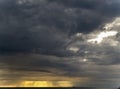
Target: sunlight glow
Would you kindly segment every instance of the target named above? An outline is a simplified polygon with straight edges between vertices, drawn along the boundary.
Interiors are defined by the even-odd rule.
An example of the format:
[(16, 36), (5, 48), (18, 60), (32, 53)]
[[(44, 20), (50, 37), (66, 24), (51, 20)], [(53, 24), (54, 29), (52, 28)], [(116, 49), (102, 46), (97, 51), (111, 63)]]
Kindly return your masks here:
[(72, 87), (73, 86), (71, 82), (69, 81), (22, 81), (19, 86), (22, 87)]

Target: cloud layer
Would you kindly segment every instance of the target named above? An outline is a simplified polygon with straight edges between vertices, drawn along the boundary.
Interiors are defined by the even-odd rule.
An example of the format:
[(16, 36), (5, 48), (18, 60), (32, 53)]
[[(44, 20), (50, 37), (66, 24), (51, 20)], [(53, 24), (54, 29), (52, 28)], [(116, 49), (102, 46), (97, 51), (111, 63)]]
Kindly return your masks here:
[[(40, 79), (45, 76), (50, 76), (48, 77), (56, 76), (55, 80), (59, 80), (61, 76), (67, 78), (72, 82), (71, 78), (76, 78), (78, 82), (77, 81), (75, 86), (81, 85), (82, 86), (110, 86), (118, 86), (119, 70), (119, 65), (120, 61), (119, 60), (120, 48), (119, 46), (120, 42), (119, 38), (120, 38), (119, 34), (120, 22), (120, 10), (119, 12), (120, 6), (120, 1), (118, 0), (58, 0), (0, 0), (0, 43), (0, 60), (1, 64), (0, 68), (3, 70), (0, 75), (1, 79), (6, 81), (11, 80), (21, 81), (24, 80)], [(38, 73), (35, 75), (33, 74)]]

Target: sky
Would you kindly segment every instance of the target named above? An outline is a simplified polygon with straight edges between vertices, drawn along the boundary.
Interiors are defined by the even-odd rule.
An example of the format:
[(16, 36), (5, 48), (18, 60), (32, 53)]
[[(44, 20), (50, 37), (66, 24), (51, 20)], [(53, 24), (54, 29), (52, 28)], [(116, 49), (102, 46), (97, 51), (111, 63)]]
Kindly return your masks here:
[(0, 0), (0, 86), (27, 87), (29, 86), (34, 87), (66, 87), (70, 86), (83, 87), (118, 87), (120, 86), (120, 25), (120, 0)]

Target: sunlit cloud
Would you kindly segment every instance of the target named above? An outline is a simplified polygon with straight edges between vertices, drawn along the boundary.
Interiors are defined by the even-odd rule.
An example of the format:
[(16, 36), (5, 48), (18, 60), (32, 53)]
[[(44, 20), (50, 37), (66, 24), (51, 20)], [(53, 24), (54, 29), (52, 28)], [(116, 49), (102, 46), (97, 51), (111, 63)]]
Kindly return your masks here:
[[(93, 35), (94, 37), (87, 40), (87, 42), (95, 44), (99, 44), (103, 42), (103, 39), (104, 41), (107, 37), (107, 41), (109, 37), (111, 37), (116, 36), (119, 32), (118, 27), (119, 29), (120, 23), (120, 17), (117, 17), (116, 19), (109, 23), (106, 23), (104, 27), (102, 28), (106, 30), (99, 32), (97, 32), (93, 33)], [(111, 41), (111, 46), (116, 46), (119, 42), (113, 39), (109, 39), (110, 43)]]
[(81, 33), (78, 33), (77, 32), (76, 37), (80, 37), (84, 34)]
[(83, 62), (87, 62), (87, 59), (83, 59)]
[(79, 48), (77, 47), (68, 47), (67, 50), (68, 50), (75, 53), (79, 51)]
[(100, 32), (97, 36), (96, 38), (87, 40), (87, 42), (93, 43), (100, 44), (104, 39), (105, 38), (109, 37), (114, 36), (119, 32), (116, 31), (102, 31), (104, 32)]
[(106, 24), (103, 28), (106, 30), (111, 30), (113, 27), (120, 26), (120, 17), (117, 17), (114, 21)]

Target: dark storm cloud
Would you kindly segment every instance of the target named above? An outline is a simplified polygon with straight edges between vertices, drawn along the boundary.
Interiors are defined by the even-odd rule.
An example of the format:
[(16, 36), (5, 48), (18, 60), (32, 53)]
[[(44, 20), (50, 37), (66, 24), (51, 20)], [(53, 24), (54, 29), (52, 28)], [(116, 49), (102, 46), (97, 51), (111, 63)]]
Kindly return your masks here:
[(69, 36), (78, 32), (87, 33), (92, 31), (99, 27), (102, 24), (110, 20), (115, 16), (119, 15), (119, 4), (118, 6), (119, 1), (115, 1), (111, 0), (110, 1), (106, 0), (97, 1), (97, 0), (50, 0), (35, 0), (37, 1), (29, 0), (8, 0), (4, 1), (1, 1), (0, 4), (4, 4), (0, 6), (1, 7), (0, 12), (1, 12), (0, 17), (0, 24), (1, 22), (0, 29), (0, 49), (1, 53), (9, 53), (14, 52), (12, 53), (21, 52), (34, 52), (39, 52), (43, 54), (55, 55), (60, 56), (69, 56), (74, 54), (65, 50), (66, 46), (66, 42), (68, 42)]
[(108, 20), (111, 20), (112, 17), (117, 16), (120, 14), (119, 7), (120, 9), (119, 2), (120, 1), (115, 0), (117, 1), (111, 0), (103, 0), (99, 1), (95, 0), (52, 0), (51, 3), (52, 1), (57, 3), (60, 4), (64, 5), (67, 13), (70, 14), (71, 14), (71, 18), (72, 18), (76, 21), (73, 23), (76, 23), (76, 28), (72, 29), (71, 30), (72, 33), (77, 32), (81, 32), (85, 33), (90, 32), (94, 30), (103, 23)]

